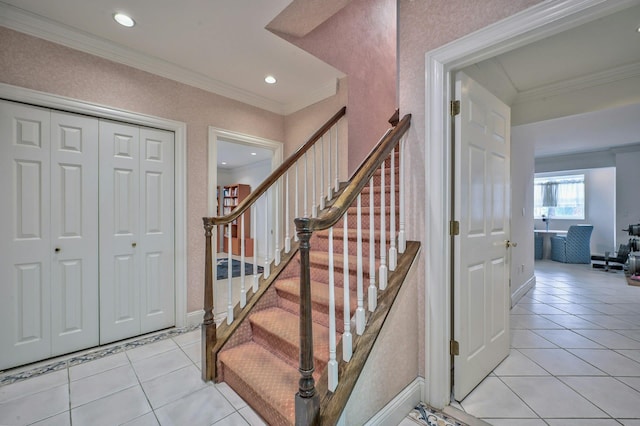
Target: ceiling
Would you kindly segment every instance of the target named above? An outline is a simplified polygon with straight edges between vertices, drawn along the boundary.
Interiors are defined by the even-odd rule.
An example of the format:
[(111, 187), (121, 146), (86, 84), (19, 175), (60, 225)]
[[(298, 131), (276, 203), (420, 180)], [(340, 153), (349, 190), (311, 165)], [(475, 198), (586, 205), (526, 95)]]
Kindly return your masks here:
[[(536, 158), (580, 152), (597, 151), (640, 142), (640, 34), (637, 30), (640, 25), (640, 5), (631, 7), (468, 67), (463, 70), (512, 107), (512, 124), (521, 128), (518, 135), (535, 144)], [(624, 99), (612, 99), (614, 90), (607, 89), (616, 85), (625, 92)]]
[[(294, 31), (303, 35), (346, 4), (349, 0), (191, 0), (187, 3), (170, 0), (138, 0), (134, 2), (121, 0), (0, 0), (0, 24), (24, 32), (217, 93), (279, 114), (288, 114), (334, 94), (337, 80), (343, 76), (341, 72), (281, 39), (265, 29), (268, 24), (280, 29), (291, 17), (302, 25)], [(640, 4), (599, 19), (471, 66), (466, 71), (511, 106), (513, 124), (531, 128), (537, 157), (603, 149), (613, 146), (640, 142), (634, 120), (612, 122), (615, 116), (611, 111), (600, 116), (596, 111), (640, 103), (640, 87), (636, 102), (625, 101), (614, 105), (591, 95), (588, 111), (582, 102), (576, 102), (574, 107), (555, 112), (545, 100), (561, 93), (568, 94), (594, 86), (600, 86), (634, 78), (640, 83), (640, 34), (636, 30), (640, 24)], [(129, 29), (117, 25), (111, 17), (116, 10), (132, 14), (138, 25)], [(302, 22), (301, 13), (311, 5), (329, 10), (321, 19)], [(600, 132), (570, 131), (578, 128), (576, 123), (596, 124), (616, 131), (614, 138), (610, 130), (604, 138)], [(263, 81), (269, 73), (277, 77), (278, 83), (270, 86)], [(527, 107), (537, 102), (541, 105), (537, 116)], [(564, 123), (568, 126), (561, 140), (559, 128)]]
[(236, 141), (228, 140), (218, 139), (217, 144), (217, 158), (218, 168), (230, 170), (246, 166), (267, 160), (271, 160), (274, 154), (271, 150), (254, 146), (247, 145)]
[[(336, 90), (336, 81), (343, 76), (341, 72), (266, 30), (265, 26), (293, 1), (291, 0), (191, 0), (185, 2), (170, 0), (57, 0), (53, 1), (31, 0), (0, 0), (0, 24), (24, 32), (214, 92), (279, 114), (288, 114), (334, 94)], [(126, 12), (137, 22), (133, 28), (122, 27), (112, 19), (114, 12)], [(267, 75), (276, 76), (277, 84), (269, 85), (263, 81)]]

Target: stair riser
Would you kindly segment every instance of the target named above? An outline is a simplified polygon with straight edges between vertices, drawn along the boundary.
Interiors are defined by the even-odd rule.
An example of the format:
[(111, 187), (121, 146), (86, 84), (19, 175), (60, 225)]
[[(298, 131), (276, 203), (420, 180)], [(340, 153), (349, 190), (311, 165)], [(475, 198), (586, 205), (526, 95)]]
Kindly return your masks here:
[(228, 368), (223, 363), (224, 380), (231, 388), (235, 390), (244, 401), (251, 401), (251, 406), (262, 418), (266, 420), (269, 425), (280, 426), (291, 426), (291, 423), (275, 408), (270, 405), (259, 393), (255, 392), (249, 383), (245, 383), (232, 369)]
[[(329, 246), (329, 242), (328, 235), (319, 235), (318, 238), (313, 241), (311, 246), (313, 251), (319, 251), (328, 252)], [(368, 235), (368, 230), (363, 231), (363, 237), (362, 244), (363, 250), (362, 252), (364, 257), (368, 258), (369, 256), (370, 245)], [(333, 247), (334, 253), (339, 254), (344, 253), (343, 239), (334, 237)], [(351, 255), (356, 255), (357, 245), (357, 241), (355, 237), (349, 238), (348, 251), (347, 253)], [(377, 236), (374, 246), (375, 248), (375, 257), (379, 259), (380, 251), (380, 242)], [(388, 252), (390, 246), (389, 233), (387, 233), (386, 244), (386, 248)]]
[[(312, 315), (313, 321), (326, 327), (329, 327), (329, 322), (328, 307), (325, 306), (321, 307), (314, 305)], [(280, 307), (299, 316), (300, 309), (299, 308), (299, 301), (290, 300), (289, 298), (282, 297), (280, 300)], [(336, 329), (337, 333), (344, 333), (344, 316), (342, 308), (336, 311)]]
[[(329, 274), (327, 265), (311, 265), (310, 272), (311, 280), (329, 284)], [(334, 283), (336, 288), (343, 289), (344, 277), (342, 272), (342, 268), (334, 268)], [(354, 267), (349, 274), (349, 286), (351, 290), (355, 291), (357, 287), (357, 271)], [(369, 267), (367, 264), (363, 269), (363, 278), (365, 287), (369, 286)], [(378, 272), (376, 268), (376, 277)]]
[[(277, 355), (286, 362), (294, 367), (298, 367), (299, 359), (299, 346), (293, 345), (289, 342), (280, 338), (269, 330), (252, 323), (253, 341), (267, 348), (273, 353)], [(319, 357), (327, 354), (316, 353), (314, 350), (314, 361), (315, 369), (318, 374), (317, 380), (320, 374), (326, 366), (326, 361)], [(329, 342), (317, 342), (318, 336), (314, 334), (314, 347), (319, 343), (324, 343), (327, 347)]]

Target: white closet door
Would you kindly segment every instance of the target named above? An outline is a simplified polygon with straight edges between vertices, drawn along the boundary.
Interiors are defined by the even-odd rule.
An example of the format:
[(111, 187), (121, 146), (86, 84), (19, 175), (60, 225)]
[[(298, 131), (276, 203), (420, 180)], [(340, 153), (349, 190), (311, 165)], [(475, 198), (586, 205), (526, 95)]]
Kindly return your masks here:
[(52, 266), (51, 275), (52, 281), (51, 308), (52, 356), (98, 345), (98, 193), (98, 119), (66, 113), (51, 112), (51, 210)]
[(0, 259), (0, 369), (35, 361), (49, 356), (51, 351), (50, 308), (51, 286), (50, 267), (53, 249), (49, 230), (50, 200), (49, 178), (50, 174), (50, 114), (49, 110), (0, 101), (0, 211), (0, 242), (2, 249)]
[(141, 128), (140, 133), (140, 146), (141, 158), (140, 183), (141, 219), (137, 250), (141, 260), (141, 332), (148, 332), (175, 325), (174, 254), (174, 134), (170, 132)]
[(102, 344), (140, 334), (140, 282), (139, 215), (140, 209), (139, 184), (140, 180), (139, 127), (100, 120), (100, 141), (99, 213), (100, 223), (100, 343)]

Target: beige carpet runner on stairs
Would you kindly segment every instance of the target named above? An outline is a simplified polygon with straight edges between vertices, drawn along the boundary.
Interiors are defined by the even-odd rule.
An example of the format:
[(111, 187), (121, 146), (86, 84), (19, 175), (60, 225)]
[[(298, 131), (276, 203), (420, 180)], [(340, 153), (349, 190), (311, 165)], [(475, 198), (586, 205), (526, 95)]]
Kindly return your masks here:
[[(299, 335), (299, 259), (297, 254), (254, 308), (247, 321), (243, 323), (218, 355), (218, 380), (226, 382), (270, 425), (292, 425), (295, 421), (294, 397), (298, 389)], [(329, 304), (328, 245), (328, 231), (317, 232), (312, 238), (310, 255), (312, 307), (315, 369), (314, 377), (317, 381), (328, 363), (329, 351), (328, 309)], [(344, 330), (343, 271), (343, 224), (341, 219), (334, 228), (336, 315), (337, 341)], [(356, 264), (357, 224), (356, 207), (351, 207), (348, 212), (348, 223), (350, 308), (352, 317), (357, 305), (356, 292)], [(369, 187), (362, 194), (362, 224), (364, 287), (364, 305), (366, 310), (366, 289), (369, 285)], [(380, 171), (374, 179), (374, 205), (380, 206)], [(379, 206), (375, 210), (375, 239), (379, 242), (380, 210)], [(388, 163), (386, 169), (386, 203), (389, 203), (390, 192)], [(387, 241), (389, 237), (389, 216), (386, 220)], [(355, 336), (355, 325), (350, 328)], [(399, 201), (396, 188), (396, 206)], [(337, 353), (338, 362), (343, 354)], [(379, 261), (376, 260), (376, 276)]]

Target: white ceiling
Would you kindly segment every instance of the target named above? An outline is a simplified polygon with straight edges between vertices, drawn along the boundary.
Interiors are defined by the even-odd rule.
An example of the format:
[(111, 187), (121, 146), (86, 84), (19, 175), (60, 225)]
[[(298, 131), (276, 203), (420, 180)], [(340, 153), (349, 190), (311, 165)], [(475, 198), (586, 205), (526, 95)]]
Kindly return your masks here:
[[(211, 91), (281, 114), (288, 114), (335, 93), (336, 79), (344, 76), (341, 72), (266, 30), (265, 26), (292, 2), (289, 0), (191, 0), (184, 2), (172, 0), (57, 0), (53, 1), (31, 0), (0, 0), (0, 24), (21, 31)], [(131, 29), (116, 24), (112, 17), (115, 12), (126, 12), (138, 23)], [(266, 75), (274, 75), (278, 80), (276, 85), (268, 85), (263, 81)]]
[[(587, 89), (628, 80), (633, 87), (627, 86), (629, 92), (635, 91), (639, 93), (637, 80), (640, 75), (640, 34), (637, 30), (640, 25), (640, 6), (634, 6), (471, 66), (464, 70), (512, 107), (512, 116), (517, 115), (518, 135), (535, 144), (535, 156), (542, 157), (601, 150), (640, 142), (640, 96), (617, 103), (605, 98), (600, 99), (588, 93)], [(577, 102), (572, 108), (564, 104), (555, 111), (554, 103), (547, 100), (561, 94), (566, 99), (579, 92), (582, 100), (589, 103), (589, 111)], [(538, 114), (551, 118), (540, 122), (535, 116), (536, 109), (532, 105), (548, 109)]]
[(263, 148), (243, 144), (236, 141), (218, 139), (217, 144), (217, 158), (218, 168), (229, 170), (247, 166), (256, 163), (272, 159), (273, 155), (273, 151)]
[[(281, 114), (287, 114), (336, 93), (336, 79), (342, 77), (342, 73), (269, 32), (263, 28), (291, 4), (291, 0), (190, 0), (186, 2), (171, 0), (138, 0), (132, 3), (121, 0), (0, 0), (0, 24), (21, 31), (170, 78)], [(479, 81), (516, 109), (526, 104), (550, 96), (582, 89), (587, 85), (602, 85), (617, 79), (640, 77), (640, 34), (636, 30), (640, 24), (640, 6), (635, 6), (471, 66)], [(616, 116), (610, 112), (601, 115), (589, 113), (583, 117), (566, 118), (567, 128), (562, 139), (558, 138), (561, 120), (531, 126), (536, 144), (536, 157), (602, 149), (613, 144), (640, 142), (633, 120), (611, 123)], [(132, 14), (138, 25), (130, 29), (119, 26), (111, 18), (116, 10)], [(584, 132), (569, 122), (596, 124), (609, 129), (606, 138), (596, 131)], [(263, 79), (269, 73), (279, 78), (277, 85), (267, 85)], [(347, 3), (334, 1), (326, 4), (338, 8)], [(534, 124), (532, 120), (520, 116), (520, 123)]]

